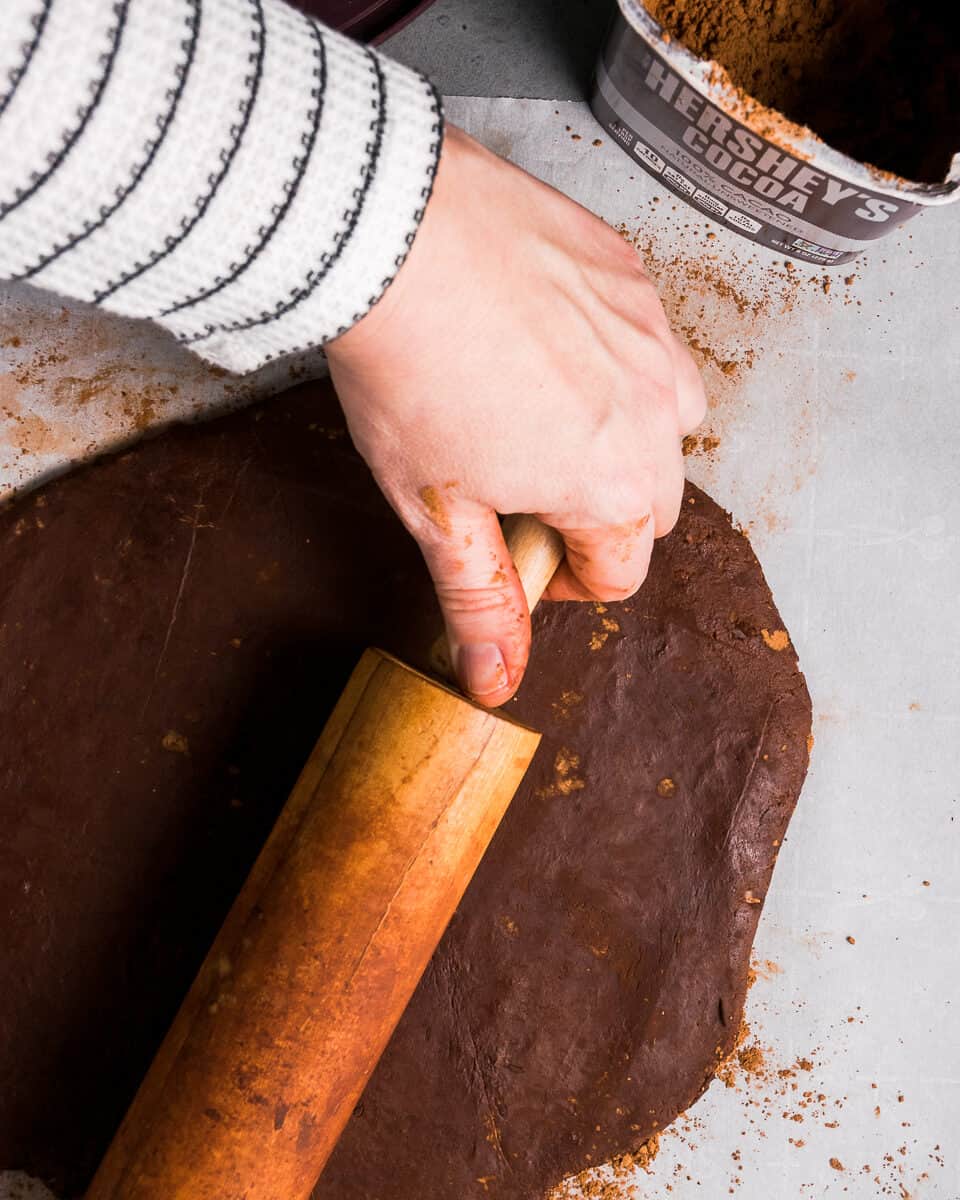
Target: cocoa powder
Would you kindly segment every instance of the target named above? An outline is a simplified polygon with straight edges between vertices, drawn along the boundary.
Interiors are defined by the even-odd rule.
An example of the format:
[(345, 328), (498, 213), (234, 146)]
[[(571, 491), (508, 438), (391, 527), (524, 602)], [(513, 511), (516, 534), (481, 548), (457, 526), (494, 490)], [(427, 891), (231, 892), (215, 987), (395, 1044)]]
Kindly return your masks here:
[(917, 181), (938, 182), (947, 174), (953, 153), (960, 150), (960, 48), (951, 39), (939, 5), (910, 5), (901, 0), (644, 0), (650, 14), (696, 55), (720, 63), (736, 85), (764, 106), (778, 110), (792, 121), (807, 127), (833, 147), (873, 166)]

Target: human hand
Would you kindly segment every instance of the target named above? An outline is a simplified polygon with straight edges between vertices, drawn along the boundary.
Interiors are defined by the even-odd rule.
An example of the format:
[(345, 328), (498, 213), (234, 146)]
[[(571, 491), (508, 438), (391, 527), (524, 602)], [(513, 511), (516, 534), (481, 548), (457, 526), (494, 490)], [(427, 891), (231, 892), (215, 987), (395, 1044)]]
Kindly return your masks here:
[(678, 516), (683, 490), (682, 436), (700, 424), (705, 410), (703, 387), (692, 358), (671, 332), (657, 294), (632, 248), (608, 226), (578, 205), (448, 126), (434, 191), (409, 256), (385, 294), (362, 320), (327, 347), (330, 369), (354, 440), (386, 496), (422, 548), (443, 610), (453, 664), (464, 689), (477, 702), (493, 707), (506, 701), (519, 685), (529, 655), (530, 621), (525, 598), (500, 530), (496, 513), (533, 513), (562, 533), (567, 553), (546, 594), (547, 599), (622, 600), (637, 590), (646, 575), (653, 539), (670, 531)]

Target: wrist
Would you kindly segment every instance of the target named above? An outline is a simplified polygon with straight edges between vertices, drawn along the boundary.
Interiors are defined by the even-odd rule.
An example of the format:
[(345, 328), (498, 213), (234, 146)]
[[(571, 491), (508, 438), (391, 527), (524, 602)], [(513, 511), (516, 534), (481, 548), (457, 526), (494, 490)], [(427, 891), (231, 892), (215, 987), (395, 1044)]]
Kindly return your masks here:
[(409, 339), (427, 304), (442, 302), (444, 290), (463, 287), (463, 278), (455, 260), (462, 254), (469, 221), (464, 193), (471, 185), (463, 176), (470, 174), (470, 164), (480, 156), (493, 157), (460, 129), (447, 125), (431, 195), (407, 256), (394, 279), (371, 309), (347, 331), (326, 344), (327, 356), (334, 370), (357, 372), (376, 359), (382, 360), (393, 346), (409, 347)]

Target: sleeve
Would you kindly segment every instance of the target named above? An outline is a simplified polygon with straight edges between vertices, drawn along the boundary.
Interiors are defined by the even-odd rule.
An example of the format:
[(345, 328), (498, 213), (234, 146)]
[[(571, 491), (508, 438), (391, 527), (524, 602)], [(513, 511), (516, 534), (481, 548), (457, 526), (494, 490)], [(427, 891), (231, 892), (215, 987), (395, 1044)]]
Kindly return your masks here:
[(252, 370), (272, 358), (326, 342), (356, 323), (381, 297), (409, 251), (430, 193), (442, 142), (440, 99), (426, 79), (273, 0), (5, 0), (0, 32), (0, 279), (21, 280), (130, 316), (152, 318), (205, 358), (235, 373)]

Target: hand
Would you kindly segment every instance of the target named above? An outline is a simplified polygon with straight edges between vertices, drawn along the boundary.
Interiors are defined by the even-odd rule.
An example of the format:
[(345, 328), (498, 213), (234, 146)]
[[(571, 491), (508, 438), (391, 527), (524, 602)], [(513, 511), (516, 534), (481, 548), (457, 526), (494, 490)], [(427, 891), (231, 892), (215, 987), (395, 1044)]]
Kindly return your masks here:
[(702, 384), (692, 359), (671, 332), (656, 292), (633, 249), (609, 227), (578, 205), (448, 126), (434, 191), (407, 260), (380, 301), (358, 324), (328, 346), (330, 368), (353, 438), (391, 504), (420, 544), (442, 605), (453, 663), (466, 693), (488, 707), (507, 701), (519, 684), (529, 655), (530, 615), (495, 514), (531, 512), (562, 533), (567, 554), (547, 592), (548, 599), (622, 600), (637, 590), (646, 575), (653, 539), (669, 532), (678, 517), (683, 487), (681, 437), (699, 424), (706, 409)]

